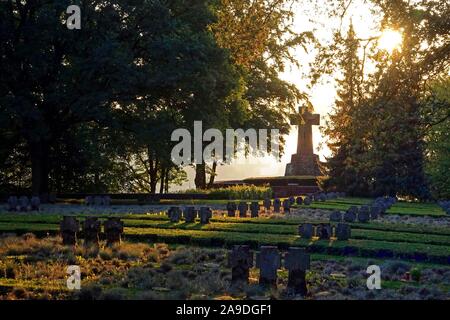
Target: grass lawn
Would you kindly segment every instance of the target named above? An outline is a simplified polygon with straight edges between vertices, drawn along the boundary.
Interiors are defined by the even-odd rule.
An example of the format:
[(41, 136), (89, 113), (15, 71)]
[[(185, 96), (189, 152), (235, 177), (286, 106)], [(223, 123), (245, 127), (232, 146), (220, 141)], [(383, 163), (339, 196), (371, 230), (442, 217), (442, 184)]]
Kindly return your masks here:
[[(289, 246), (297, 246), (308, 247), (311, 252), (334, 255), (388, 258), (401, 258), (439, 263), (450, 263), (450, 228), (421, 225), (393, 224), (374, 222), (365, 224), (357, 223), (352, 223), (352, 235), (350, 241), (314, 241), (299, 238), (297, 230), (298, 225), (308, 221), (298, 218), (285, 219), (274, 217), (244, 218), (232, 218), (215, 216), (208, 225), (201, 225), (197, 223), (171, 223), (165, 214), (125, 214), (121, 215), (125, 224), (125, 238), (135, 241), (165, 242), (175, 244), (190, 244), (204, 246), (229, 246), (235, 244), (248, 244), (255, 248), (261, 245), (276, 245), (283, 249)], [(32, 232), (44, 237), (47, 233), (57, 235), (62, 215), (52, 214), (1, 214), (0, 219), (0, 232), (9, 232), (21, 234), (28, 232)], [(424, 204), (399, 202), (390, 209), (389, 213), (441, 216), (441, 209), (434, 204)], [(321, 203), (316, 203), (310, 207), (344, 208), (354, 205), (368, 203), (371, 199), (357, 198), (345, 198)], [(102, 215), (99, 219), (105, 219), (109, 215)], [(88, 215), (76, 215), (81, 218)], [(209, 200), (215, 204), (219, 201)]]

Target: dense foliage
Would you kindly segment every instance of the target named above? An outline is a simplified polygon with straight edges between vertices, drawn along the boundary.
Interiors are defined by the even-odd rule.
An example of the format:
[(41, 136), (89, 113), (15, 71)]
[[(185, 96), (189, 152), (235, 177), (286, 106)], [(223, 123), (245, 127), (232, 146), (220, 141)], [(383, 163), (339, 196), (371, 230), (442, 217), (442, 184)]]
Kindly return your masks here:
[[(333, 154), (327, 164), (329, 177), (327, 187), (343, 189), (354, 195), (399, 195), (422, 199), (430, 198), (430, 182), (435, 197), (449, 197), (448, 167), (449, 155), (445, 137), (448, 136), (449, 110), (448, 100), (436, 94), (434, 82), (440, 79), (448, 79), (450, 50), (449, 20), (450, 6), (441, 1), (421, 1), (413, 2), (398, 0), (394, 1), (372, 0), (375, 10), (381, 14), (380, 30), (402, 30), (402, 44), (390, 53), (378, 45), (379, 38), (361, 39), (356, 36), (351, 23), (347, 35), (341, 35), (341, 30), (336, 30), (334, 41), (324, 46), (314, 65), (313, 82), (324, 74), (340, 72), (338, 98), (324, 132), (330, 137), (329, 146)], [(333, 16), (343, 18), (348, 7), (344, 5), (330, 13)], [(449, 89), (448, 82), (441, 83), (440, 91), (444, 92)], [(373, 64), (375, 72), (368, 72), (364, 68)], [(431, 180), (425, 174), (427, 165)]]
[[(312, 37), (308, 34), (298, 35), (291, 31), (292, 13), (285, 5), (288, 0), (259, 2), (244, 0), (135, 1), (131, 0), (107, 1), (13, 1), (0, 2), (0, 170), (0, 189), (4, 192), (30, 190), (36, 194), (52, 192), (99, 192), (110, 191), (147, 192), (168, 191), (169, 185), (181, 183), (187, 178), (183, 168), (175, 166), (169, 157), (173, 144), (169, 139), (174, 128), (192, 129), (194, 120), (202, 120), (204, 128), (279, 128), (284, 135), (290, 128), (286, 115), (293, 110), (298, 100), (306, 98), (295, 87), (279, 79), (278, 73), (283, 67), (290, 48), (303, 43)], [(81, 30), (70, 30), (65, 26), (66, 9), (70, 4), (81, 5)], [(208, 166), (204, 164), (197, 165), (196, 187), (207, 188), (206, 174), (210, 173), (209, 185), (213, 183), (218, 162)], [(244, 48), (254, 48), (252, 54), (241, 55)], [(242, 35), (241, 30), (251, 31), (251, 38)], [(253, 30), (259, 30), (254, 37)]]

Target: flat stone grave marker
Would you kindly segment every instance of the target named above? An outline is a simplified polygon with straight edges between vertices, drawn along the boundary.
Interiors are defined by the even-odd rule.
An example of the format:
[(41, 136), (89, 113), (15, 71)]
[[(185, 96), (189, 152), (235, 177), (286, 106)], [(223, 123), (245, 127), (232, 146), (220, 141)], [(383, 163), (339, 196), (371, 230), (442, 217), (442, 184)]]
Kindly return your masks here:
[(248, 209), (248, 204), (245, 202), (240, 202), (238, 206), (239, 214), (240, 217), (242, 218), (246, 217)]
[(335, 192), (331, 192), (326, 194), (327, 195), (327, 199), (331, 199), (330, 200), (338, 198), (337, 197), (337, 196)]
[(378, 219), (378, 218), (381, 213), (381, 208), (377, 205), (375, 204), (370, 207), (370, 219), (374, 220)]
[(262, 285), (276, 286), (277, 280), (277, 271), (281, 266), (281, 257), (278, 248), (275, 246), (261, 246), (260, 251), (257, 255), (256, 260), (256, 265), (260, 270), (259, 284)]
[(311, 205), (312, 201), (311, 197), (307, 196), (306, 196), (303, 201), (304, 204), (308, 206)]
[(32, 208), (31, 207), (29, 200), (27, 196), (21, 196), (19, 199), (19, 203), (20, 211), (28, 211)]
[(193, 207), (186, 207), (184, 210), (183, 215), (186, 223), (194, 223), (197, 216), (197, 210)]
[(85, 199), (85, 205), (90, 206), (94, 204), (94, 200), (93, 196), (86, 196)]
[(330, 221), (337, 222), (341, 222), (343, 217), (341, 212), (339, 211), (333, 211), (330, 215)]
[(289, 199), (285, 199), (284, 201), (283, 199), (283, 210), (285, 214), (288, 213), (290, 213), (290, 209), (291, 203)]
[(281, 204), (281, 200), (279, 198), (275, 198), (273, 202), (274, 212), (276, 213), (280, 213)]
[(237, 208), (237, 204), (234, 202), (228, 202), (227, 205), (227, 213), (228, 217), (235, 217)]
[(94, 196), (94, 202), (95, 206), (102, 206), (103, 204), (103, 197), (99, 196)]
[(7, 204), (8, 202), (8, 211), (17, 211), (18, 209), (18, 198), (15, 196), (10, 196), (8, 199)]
[(317, 225), (316, 230), (316, 236), (320, 238), (318, 239), (325, 240), (329, 240), (332, 234), (331, 225), (329, 224), (324, 223), (322, 224)]
[(250, 247), (247, 245), (234, 245), (232, 250), (228, 257), (229, 266), (231, 267), (232, 271), (232, 277), (231, 281), (232, 285), (248, 284), (249, 273), (249, 269), (253, 266), (253, 254), (250, 250)]
[(251, 203), (250, 207), (251, 217), (254, 218), (258, 217), (259, 215), (259, 203), (256, 201), (255, 201)]
[(104, 223), (104, 230), (106, 238), (107, 243), (105, 243), (109, 246), (112, 246), (113, 244), (118, 243), (120, 244), (121, 240), (121, 236), (123, 232), (124, 227), (124, 223), (119, 219), (121, 218), (113, 217), (109, 217)]
[(111, 204), (111, 198), (108, 194), (107, 196), (104, 196), (103, 199), (103, 205), (108, 206), (112, 205)]
[(347, 212), (344, 213), (344, 221), (347, 222), (355, 222), (356, 218), (356, 214), (352, 212), (347, 211)]
[(176, 223), (180, 221), (182, 213), (180, 208), (178, 207), (170, 207), (168, 211), (168, 215), (170, 220), (172, 223)]
[(348, 240), (351, 236), (351, 230), (350, 225), (342, 223), (339, 223), (336, 227), (335, 232), (337, 240)]
[(369, 221), (370, 219), (370, 208), (367, 206), (361, 206), (361, 207), (358, 213), (358, 221), (362, 223), (365, 223)]
[(211, 222), (209, 221), (212, 216), (212, 212), (210, 208), (208, 207), (201, 207), (200, 210), (200, 223), (203, 224), (208, 224)]
[(289, 197), (289, 199), (290, 205), (294, 205), (296, 202), (296, 200), (294, 196), (293, 196)]
[(101, 227), (101, 222), (99, 221), (97, 217), (87, 217), (83, 222), (82, 227), (84, 239), (84, 245), (86, 246), (93, 245), (98, 247), (99, 245), (99, 235)]
[(310, 239), (313, 237), (314, 233), (314, 228), (312, 224), (310, 223), (305, 223), (300, 225), (298, 231), (301, 238), (306, 239)]
[(347, 212), (354, 213), (356, 215), (358, 212), (358, 207), (356, 206), (351, 206), (347, 211)]
[(299, 294), (303, 296), (307, 295), (306, 270), (310, 269), (310, 255), (306, 253), (305, 249), (296, 247), (290, 247), (285, 257), (284, 263), (287, 270), (289, 270), (287, 289), (289, 294)]
[(265, 198), (263, 203), (264, 209), (265, 207), (266, 212), (269, 212), (271, 208), (272, 203), (271, 199), (267, 198)]
[(71, 246), (75, 246), (76, 244), (77, 238), (77, 234), (79, 231), (79, 223), (77, 219), (75, 217), (71, 216), (64, 216), (62, 221), (60, 223), (60, 232), (62, 237), (63, 243), (63, 245)]
[(40, 210), (40, 202), (41, 202), (39, 197), (38, 196), (34, 196), (30, 198), (32, 199), (30, 201), (31, 209), (31, 210), (38, 211)]

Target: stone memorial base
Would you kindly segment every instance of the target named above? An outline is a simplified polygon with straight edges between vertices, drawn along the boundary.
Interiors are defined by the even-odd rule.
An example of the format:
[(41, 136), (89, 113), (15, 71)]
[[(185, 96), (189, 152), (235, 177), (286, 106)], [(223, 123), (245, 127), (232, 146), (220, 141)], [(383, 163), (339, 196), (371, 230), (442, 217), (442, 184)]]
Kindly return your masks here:
[(304, 176), (308, 175), (313, 176), (321, 176), (322, 174), (320, 171), (319, 162), (320, 164), (319, 156), (315, 154), (310, 155), (294, 154), (291, 158), (291, 163), (286, 165), (285, 176)]

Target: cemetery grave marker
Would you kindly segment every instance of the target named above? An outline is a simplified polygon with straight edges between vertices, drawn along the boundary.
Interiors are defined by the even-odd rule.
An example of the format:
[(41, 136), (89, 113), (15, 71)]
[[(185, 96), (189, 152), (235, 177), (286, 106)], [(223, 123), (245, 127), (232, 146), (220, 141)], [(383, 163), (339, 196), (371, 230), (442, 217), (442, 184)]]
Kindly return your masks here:
[(289, 199), (285, 199), (284, 201), (283, 199), (283, 211), (286, 215), (286, 213), (290, 213), (290, 209), (291, 203)]
[(342, 213), (339, 211), (333, 211), (330, 215), (330, 221), (337, 222), (341, 222), (343, 217)]
[(331, 225), (329, 224), (324, 223), (316, 226), (316, 235), (319, 239), (324, 240), (329, 240), (332, 234), (332, 232)]
[(60, 223), (60, 232), (62, 237), (63, 243), (63, 245), (70, 246), (75, 246), (76, 244), (77, 238), (77, 234), (79, 231), (79, 224), (78, 220), (74, 217), (70, 216), (64, 216), (62, 221)]
[(290, 247), (285, 257), (284, 263), (287, 270), (289, 270), (288, 281), (287, 288), (289, 293), (294, 294), (299, 294), (303, 296), (307, 295), (306, 274), (306, 270), (310, 269), (310, 255), (306, 253), (304, 248)]
[(339, 240), (348, 240), (351, 236), (351, 230), (350, 225), (342, 223), (340, 223), (336, 226), (335, 231), (335, 235), (338, 241)]
[(310, 223), (305, 223), (300, 225), (298, 230), (300, 237), (306, 239), (310, 239), (313, 237), (314, 233), (314, 229), (312, 224)]
[(256, 266), (260, 269), (259, 284), (262, 285), (276, 286), (277, 280), (277, 271), (281, 266), (281, 257), (277, 247), (275, 246), (261, 246), (260, 251), (257, 255), (256, 260)]
[(276, 213), (280, 213), (281, 204), (281, 200), (279, 198), (275, 198), (277, 199), (274, 199), (273, 204), (275, 214)]
[(8, 202), (8, 211), (15, 211), (19, 210), (18, 207), (18, 198), (15, 196), (10, 196), (8, 199), (7, 204)]
[(306, 196), (303, 201), (304, 204), (308, 206), (311, 205), (312, 201), (311, 197), (307, 196)]
[(103, 199), (103, 205), (108, 206), (110, 206), (111, 202), (111, 198), (108, 194), (107, 196), (104, 196)]
[(120, 244), (121, 240), (121, 235), (123, 232), (124, 227), (124, 223), (119, 219), (121, 218), (113, 217), (109, 217), (104, 223), (104, 230), (107, 242), (106, 245), (110, 246), (116, 243)]
[(296, 200), (294, 196), (290, 196), (289, 199), (290, 205), (292, 205), (296, 203)]
[(100, 196), (94, 196), (94, 205), (97, 206), (102, 206), (103, 204), (103, 198)]
[(354, 212), (348, 211), (344, 213), (344, 221), (347, 222), (355, 222), (356, 220), (356, 214)]
[(370, 219), (375, 220), (378, 218), (381, 213), (381, 208), (376, 204), (375, 204), (370, 207)]
[(31, 210), (38, 211), (40, 210), (40, 198), (36, 196), (32, 196), (30, 202), (31, 206)]
[(228, 257), (228, 261), (232, 271), (232, 277), (231, 281), (232, 285), (247, 284), (249, 276), (249, 270), (253, 265), (253, 254), (250, 250), (250, 247), (247, 245), (234, 245), (232, 250)]
[(183, 213), (184, 218), (186, 223), (194, 223), (197, 215), (197, 210), (193, 207), (186, 207)]
[(228, 202), (227, 205), (227, 213), (228, 217), (235, 217), (237, 208), (237, 206), (235, 202)]
[(93, 245), (98, 247), (99, 245), (99, 235), (101, 227), (101, 223), (98, 219), (97, 217), (88, 217), (83, 221), (82, 228), (84, 239), (84, 245), (86, 246)]
[(177, 223), (180, 221), (182, 213), (180, 208), (178, 207), (170, 207), (167, 214), (169, 218), (172, 223)]
[(19, 210), (25, 212), (30, 210), (31, 208), (31, 206), (28, 197), (24, 196), (21, 196), (19, 199)]
[(85, 205), (88, 205), (89, 206), (94, 204), (94, 201), (93, 196), (86, 196), (85, 199)]
[(256, 201), (255, 201), (251, 203), (250, 208), (251, 213), (251, 217), (254, 218), (258, 217), (259, 213), (259, 203)]
[(271, 206), (272, 204), (271, 199), (267, 198), (265, 198), (263, 204), (264, 207), (266, 212), (270, 212)]
[(362, 223), (367, 223), (370, 219), (370, 208), (367, 206), (361, 206), (361, 208), (359, 210), (357, 217), (358, 217), (358, 221)]
[(208, 207), (201, 207), (200, 210), (200, 223), (203, 224), (209, 224), (210, 221), (209, 221), (212, 216), (212, 212), (210, 208)]
[(240, 202), (238, 206), (239, 214), (239, 215), (241, 218), (245, 218), (247, 213), (248, 208), (248, 204), (245, 202)]

